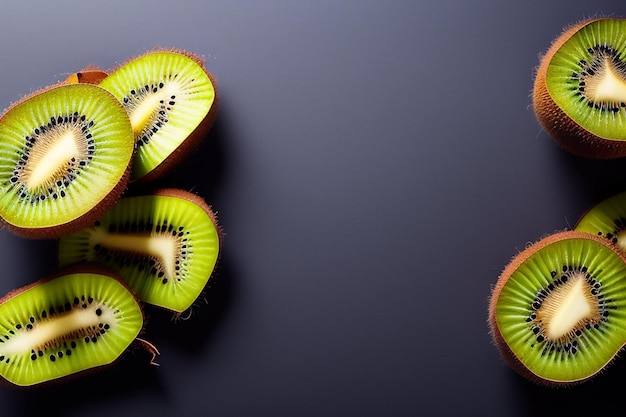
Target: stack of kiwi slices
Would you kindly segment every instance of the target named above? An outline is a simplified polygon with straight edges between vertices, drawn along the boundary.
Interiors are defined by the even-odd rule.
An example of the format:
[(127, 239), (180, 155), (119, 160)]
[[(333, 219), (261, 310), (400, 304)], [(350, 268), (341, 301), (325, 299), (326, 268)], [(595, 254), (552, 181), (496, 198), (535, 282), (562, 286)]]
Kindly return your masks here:
[[(568, 386), (586, 381), (597, 375), (613, 361), (626, 343), (626, 192), (609, 198), (593, 207), (583, 214), (572, 230), (561, 231), (545, 236), (516, 255), (504, 269), (492, 290), (488, 311), (488, 322), (493, 341), (508, 364), (522, 375), (537, 383), (550, 386)], [(538, 120), (555, 141), (568, 151), (582, 157), (601, 159), (626, 157), (626, 20), (600, 18), (579, 22), (567, 28), (553, 43), (541, 60), (534, 82), (533, 106)]]
[(30, 386), (78, 375), (115, 362), (132, 345), (147, 348), (155, 357), (159, 350), (144, 338), (144, 309), (147, 304), (172, 312), (175, 319), (189, 313), (205, 289), (217, 265), (221, 247), (222, 232), (214, 212), (201, 196), (186, 190), (162, 187), (157, 180), (167, 176), (206, 137), (215, 119), (217, 104), (216, 82), (199, 57), (183, 50), (154, 50), (128, 60), (111, 71), (87, 67), (58, 84), (30, 94), (8, 107), (0, 118), (0, 223), (20, 238), (57, 240), (58, 244), (58, 272), (10, 292), (0, 300), (0, 380), (11, 385)]

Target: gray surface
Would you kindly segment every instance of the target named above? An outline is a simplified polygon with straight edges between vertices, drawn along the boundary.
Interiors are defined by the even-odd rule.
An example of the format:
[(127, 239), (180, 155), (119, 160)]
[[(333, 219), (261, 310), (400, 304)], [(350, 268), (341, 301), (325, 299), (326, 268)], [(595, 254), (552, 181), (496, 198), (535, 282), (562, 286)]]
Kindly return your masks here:
[[(165, 313), (149, 309), (145, 337), (160, 348), (159, 368), (150, 367), (140, 350), (127, 355), (115, 368), (45, 389), (0, 392), (3, 414), (118, 416), (129, 415), (299, 416), (486, 415), (573, 414), (598, 407), (597, 397), (609, 408), (621, 403), (621, 396), (605, 396), (613, 385), (626, 382), (626, 364), (618, 361), (594, 382), (569, 390), (548, 391), (527, 383), (503, 365), (489, 339), (486, 323), (487, 299), (501, 269), (517, 251), (544, 234), (572, 225), (589, 204), (624, 189), (624, 161), (592, 162), (566, 155), (542, 132), (531, 110), (529, 94), (538, 56), (566, 24), (591, 15), (624, 13), (622, 2), (389, 1), (298, 2), (257, 0), (230, 2), (59, 2), (34, 5), (8, 1), (0, 3), (0, 102), (3, 107), (32, 90), (57, 81), (88, 64), (110, 67), (155, 46), (179, 47), (204, 55), (218, 82), (221, 106), (216, 125), (198, 152), (163, 183), (196, 191), (217, 209), (226, 234), (219, 276), (206, 293), (207, 304), (198, 307), (188, 321), (173, 323)], [(3, 264), (2, 294), (54, 270), (53, 242), (22, 241), (3, 231), (0, 235)]]

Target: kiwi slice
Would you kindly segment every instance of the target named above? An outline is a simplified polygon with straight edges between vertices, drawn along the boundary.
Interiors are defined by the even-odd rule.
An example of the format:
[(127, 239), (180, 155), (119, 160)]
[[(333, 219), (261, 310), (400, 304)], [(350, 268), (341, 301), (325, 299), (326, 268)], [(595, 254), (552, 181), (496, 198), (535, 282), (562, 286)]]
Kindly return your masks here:
[(612, 196), (600, 202), (589, 209), (578, 221), (574, 229), (580, 231), (597, 235), (605, 238), (613, 244), (620, 250), (626, 253), (626, 191)]
[(555, 141), (568, 151), (583, 157), (608, 159), (626, 156), (626, 20), (603, 18), (580, 22), (565, 30), (554, 42), (542, 59), (536, 74), (534, 85), (533, 104), (538, 120)]
[(125, 197), (92, 226), (76, 233), (62, 237), (59, 242), (59, 264), (64, 265), (86, 261), (95, 261), (111, 267), (125, 280), (142, 301), (179, 313), (189, 309), (205, 287), (218, 260), (221, 233), (214, 214), (208, 205), (197, 195), (180, 189), (161, 189), (149, 195)]
[(585, 381), (604, 369), (626, 342), (626, 259), (604, 239), (595, 235), (576, 231), (564, 231), (544, 238), (519, 253), (503, 271), (493, 291), (489, 307), (489, 323), (495, 344), (511, 367), (530, 380), (547, 385), (565, 385)]
[(143, 315), (137, 300), (127, 287), (109, 271), (93, 266), (86, 266), (67, 270), (11, 292), (0, 300), (0, 376), (10, 383), (19, 386), (28, 386), (58, 379), (110, 364), (116, 360), (137, 337), (143, 326)]
[(101, 87), (89, 84), (56, 85), (27, 97), (8, 109), (0, 119), (0, 216), (7, 228), (21, 236), (32, 238), (53, 238), (88, 226), (118, 200), (128, 181), (134, 146), (131, 125), (128, 115), (117, 99)]
[(99, 84), (113, 93), (123, 104), (130, 116), (136, 143), (137, 152), (133, 167), (132, 180), (146, 182), (157, 178), (176, 164), (196, 146), (199, 140), (205, 136), (213, 123), (216, 112), (216, 102), (217, 98), (214, 78), (206, 69), (199, 57), (188, 52), (175, 50), (176, 51), (154, 51), (133, 59), (113, 71)]

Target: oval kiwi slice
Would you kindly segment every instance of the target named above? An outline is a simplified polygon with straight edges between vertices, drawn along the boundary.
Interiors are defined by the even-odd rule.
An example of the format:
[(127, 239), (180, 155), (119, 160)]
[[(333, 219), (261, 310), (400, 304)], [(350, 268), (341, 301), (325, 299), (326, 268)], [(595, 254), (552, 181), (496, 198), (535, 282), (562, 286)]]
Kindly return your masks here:
[(580, 218), (575, 227), (576, 230), (593, 234), (603, 237), (615, 245), (626, 254), (626, 191), (612, 196), (600, 202), (592, 207)]
[(143, 326), (143, 314), (135, 297), (120, 280), (101, 268), (90, 266), (65, 271), (9, 293), (0, 300), (0, 376), (12, 384), (26, 386), (38, 384), (75, 374), (114, 362), (136, 338)]
[(96, 261), (115, 269), (142, 301), (180, 313), (188, 309), (202, 292), (217, 262), (220, 248), (220, 233), (215, 216), (208, 205), (198, 195), (178, 189), (164, 189), (148, 195), (121, 198), (119, 203), (92, 226), (81, 231), (61, 238), (59, 244), (59, 264), (64, 265), (85, 261)]
[(20, 236), (34, 238), (53, 238), (89, 225), (117, 200), (126, 186), (134, 148), (130, 121), (123, 107), (110, 93), (98, 86), (87, 84), (55, 86), (28, 97), (11, 107), (0, 119), (0, 216), (8, 228)]
[(217, 94), (213, 77), (205, 68), (199, 57), (188, 52), (178, 51), (155, 51), (140, 56), (129, 61), (110, 73), (99, 85), (112, 92), (122, 103), (129, 113), (135, 137), (137, 150), (131, 179), (145, 182), (160, 176), (172, 166), (180, 161), (197, 143), (207, 132), (215, 119)]
[(539, 120), (549, 134), (564, 148), (581, 156), (593, 158), (616, 158), (626, 156), (626, 20), (605, 18), (580, 22), (569, 28), (557, 38), (542, 59), (535, 78), (533, 100), (534, 108)]
[(554, 234), (541, 240), (518, 254), (503, 271), (493, 291), (489, 307), (489, 322), (493, 339), (506, 361), (522, 375), (536, 382), (548, 385), (561, 385), (584, 381), (601, 371), (614, 357), (626, 342), (626, 259), (604, 239), (584, 232), (568, 231)]

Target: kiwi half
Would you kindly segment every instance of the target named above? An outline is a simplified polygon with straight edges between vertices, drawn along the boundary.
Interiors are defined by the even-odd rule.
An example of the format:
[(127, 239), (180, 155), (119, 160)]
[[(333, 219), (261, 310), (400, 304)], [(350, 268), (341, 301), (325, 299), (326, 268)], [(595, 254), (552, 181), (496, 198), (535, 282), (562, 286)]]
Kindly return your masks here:
[(545, 129), (564, 149), (582, 157), (608, 159), (626, 156), (626, 20), (603, 18), (579, 22), (565, 30), (554, 42), (542, 59), (535, 78), (533, 97), (533, 106), (538, 119)]
[(19, 386), (28, 386), (58, 379), (110, 364), (116, 360), (136, 338), (143, 326), (143, 314), (135, 297), (120, 280), (111, 273), (95, 266), (86, 266), (67, 270), (11, 292), (0, 300), (0, 376), (10, 383)]
[(114, 269), (128, 284), (142, 301), (180, 313), (188, 309), (198, 297), (206, 285), (218, 260), (220, 245), (220, 232), (214, 212), (198, 195), (179, 189), (161, 189), (149, 195), (125, 197), (92, 226), (76, 233), (62, 237), (59, 242), (59, 262), (61, 266), (84, 261), (96, 261)]
[(111, 72), (99, 85), (113, 93), (123, 104), (130, 116), (136, 143), (137, 153), (133, 167), (132, 180), (146, 182), (161, 176), (191, 151), (206, 134), (212, 125), (216, 114), (217, 96), (214, 78), (206, 69), (199, 57), (188, 52), (176, 50), (170, 51), (154, 51), (133, 59)]
[(88, 84), (57, 85), (33, 94), (9, 108), (0, 119), (0, 215), (6, 227), (21, 236), (32, 238), (53, 238), (85, 227), (101, 216), (105, 210), (116, 202), (127, 185), (134, 148), (133, 136), (129, 117), (117, 99), (103, 88)]
[(493, 291), (489, 306), (489, 323), (493, 340), (507, 363), (522, 375), (537, 383), (548, 385), (565, 385), (581, 382), (592, 377), (607, 366), (626, 342), (626, 259), (606, 239), (587, 233), (575, 231), (566, 231), (553, 234), (528, 247), (517, 255), (503, 271)]
[(605, 238), (616, 246), (620, 250), (626, 253), (626, 191), (609, 197), (590, 208), (578, 221), (574, 229), (580, 231), (597, 235)]

